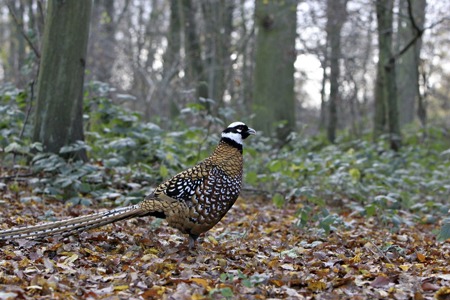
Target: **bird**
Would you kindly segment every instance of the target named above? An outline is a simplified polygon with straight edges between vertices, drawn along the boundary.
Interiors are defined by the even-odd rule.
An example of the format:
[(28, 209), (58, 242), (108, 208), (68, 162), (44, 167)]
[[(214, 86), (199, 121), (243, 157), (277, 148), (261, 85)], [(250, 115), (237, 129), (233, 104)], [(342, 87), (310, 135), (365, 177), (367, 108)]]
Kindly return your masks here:
[(138, 204), (117, 208), (110, 210), (64, 220), (0, 231), (0, 240), (9, 240), (25, 238), (32, 239), (39, 239), (59, 234), (65, 236), (102, 226), (122, 220), (139, 217), (150, 216), (165, 219), (168, 225), (179, 230), (182, 234), (187, 234), (189, 238), (189, 249), (194, 248), (198, 237), (209, 230), (217, 224), (231, 208), (237, 199), (241, 191), (243, 175), (243, 140), (257, 132), (242, 122), (233, 122), (222, 131), (220, 141), (211, 155), (194, 166), (183, 171), (163, 182), (158, 186)]

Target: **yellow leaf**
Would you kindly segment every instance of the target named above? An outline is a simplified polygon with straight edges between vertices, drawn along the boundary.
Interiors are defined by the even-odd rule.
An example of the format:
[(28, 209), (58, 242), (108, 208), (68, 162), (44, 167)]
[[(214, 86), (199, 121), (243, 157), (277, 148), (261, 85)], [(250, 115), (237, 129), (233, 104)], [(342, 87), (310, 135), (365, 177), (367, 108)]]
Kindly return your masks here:
[(190, 281), (202, 286), (203, 287), (206, 289), (209, 287), (209, 283), (206, 279), (200, 278), (191, 278)]
[(323, 281), (309, 280), (308, 283), (308, 289), (310, 289), (312, 291), (320, 291), (326, 289), (326, 285)]
[(146, 262), (154, 259), (158, 257), (157, 256), (153, 254), (145, 254), (147, 255), (143, 255), (141, 258), (141, 261)]
[(218, 241), (213, 237), (214, 236), (208, 235), (208, 239), (212, 244), (217, 245), (218, 245)]
[(67, 259), (62, 263), (66, 265), (71, 264), (76, 260), (78, 259), (78, 255), (77, 254), (73, 254), (73, 255), (67, 258)]
[(227, 265), (227, 261), (226, 260), (222, 258), (218, 258), (217, 261), (219, 266), (221, 267), (225, 267)]
[(24, 268), (28, 266), (29, 264), (30, 266), (30, 261), (29, 259), (25, 257), (26, 258), (24, 258), (20, 261), (18, 265), (20, 266), (18, 267)]
[(404, 271), (408, 271), (410, 267), (409, 265), (400, 265), (399, 268)]
[(278, 259), (274, 259), (272, 260), (268, 263), (268, 267), (271, 268), (273, 268), (279, 264), (279, 260)]
[(435, 297), (438, 300), (445, 300), (450, 298), (450, 287), (442, 287), (436, 292)]
[(114, 286), (114, 290), (117, 291), (121, 291), (126, 290), (130, 287), (127, 285), (121, 285), (117, 286)]
[(361, 253), (359, 253), (355, 255), (351, 260), (353, 263), (357, 263), (361, 262)]
[(3, 253), (7, 258), (8, 259), (16, 257), (16, 255), (13, 251), (5, 250), (4, 249)]
[(146, 252), (150, 254), (155, 254), (155, 255), (159, 253), (159, 250), (156, 248), (153, 247), (146, 250)]
[(391, 269), (395, 268), (395, 265), (390, 263), (386, 263), (385, 266), (386, 268), (390, 268)]
[(21, 218), (23, 217), (18, 216), (16, 219), (16, 221), (18, 224), (22, 224), (25, 223), (25, 219)]
[(91, 255), (96, 255), (96, 253), (90, 249), (88, 248), (83, 248), (83, 250), (87, 253)]
[(200, 295), (202, 294), (194, 293), (191, 297), (192, 300), (198, 300), (207, 299), (206, 296)]

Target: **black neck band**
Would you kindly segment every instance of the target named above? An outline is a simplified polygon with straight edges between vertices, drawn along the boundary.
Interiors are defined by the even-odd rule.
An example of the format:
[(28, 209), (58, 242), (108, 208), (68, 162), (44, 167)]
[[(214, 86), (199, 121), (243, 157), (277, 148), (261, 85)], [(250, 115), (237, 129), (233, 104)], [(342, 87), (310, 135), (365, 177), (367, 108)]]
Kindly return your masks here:
[(233, 147), (238, 149), (241, 153), (243, 152), (243, 148), (242, 144), (238, 143), (235, 141), (227, 137), (222, 137), (221, 140), (222, 141)]

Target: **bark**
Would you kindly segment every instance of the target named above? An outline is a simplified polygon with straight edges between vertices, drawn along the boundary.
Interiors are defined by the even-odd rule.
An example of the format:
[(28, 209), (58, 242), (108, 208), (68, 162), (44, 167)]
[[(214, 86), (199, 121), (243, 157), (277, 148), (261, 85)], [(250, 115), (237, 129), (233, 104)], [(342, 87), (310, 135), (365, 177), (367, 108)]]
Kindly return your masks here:
[[(82, 120), (83, 94), (83, 85), (90, 17), (92, 4), (91, 0), (69, 1), (49, 0), (48, 4), (46, 24), (44, 29), (43, 46), (38, 82), (37, 104), (33, 140), (42, 143), (44, 150), (49, 152), (58, 153), (62, 147), (84, 139)], [(69, 155), (77, 159), (87, 160), (86, 153), (83, 149)]]
[(185, 70), (186, 81), (190, 84), (194, 85), (196, 92), (196, 98), (202, 97), (203, 98), (208, 98), (208, 94), (207, 81), (205, 76), (203, 63), (201, 54), (202, 52), (199, 36), (197, 32), (197, 27), (195, 15), (196, 10), (193, 4), (192, 0), (181, 0), (182, 4), (182, 8), (184, 32), (184, 38), (185, 60), (186, 63)]
[(285, 140), (290, 132), (294, 131), (295, 125), (294, 63), (296, 58), (295, 46), (296, 32), (296, 13), (297, 1), (291, 0), (289, 1), (256, 1), (255, 12), (255, 24), (257, 28), (255, 63), (254, 95), (253, 110), (256, 114), (255, 123), (256, 128), (265, 132), (265, 134), (275, 135), (281, 140)]
[(341, 33), (342, 27), (345, 22), (347, 13), (346, 8), (347, 0), (328, 0), (327, 5), (327, 36), (329, 48), (330, 72), (330, 94), (328, 106), (329, 111), (328, 118), (327, 135), (328, 139), (331, 143), (335, 143), (336, 131), (338, 124), (338, 106), (340, 101), (339, 84), (340, 71), (341, 45), (340, 41), (341, 39)]
[(181, 66), (181, 25), (180, 18), (181, 20), (180, 0), (170, 0), (170, 18), (169, 31), (167, 35), (167, 47), (163, 57), (163, 71), (162, 75), (161, 86), (158, 90), (158, 97), (160, 101), (169, 100), (169, 105), (168, 112), (171, 119), (179, 115), (179, 107), (177, 106), (176, 95), (172, 95), (168, 100), (167, 98), (168, 94), (165, 90), (169, 88), (171, 80), (179, 73)]
[(205, 53), (206, 69), (208, 84), (208, 93), (210, 97), (217, 102), (218, 106), (222, 106), (226, 87), (226, 77), (229, 70), (230, 62), (230, 45), (232, 26), (232, 22), (233, 2), (222, 0), (215, 0), (213, 1), (206, 1), (202, 2), (202, 9), (205, 22)]

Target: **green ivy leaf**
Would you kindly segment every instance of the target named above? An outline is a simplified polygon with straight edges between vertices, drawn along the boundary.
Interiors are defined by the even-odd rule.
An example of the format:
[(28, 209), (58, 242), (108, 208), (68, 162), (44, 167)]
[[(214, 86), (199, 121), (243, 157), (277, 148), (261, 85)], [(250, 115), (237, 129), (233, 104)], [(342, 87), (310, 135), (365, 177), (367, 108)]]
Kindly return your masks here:
[(223, 288), (221, 290), (222, 297), (223, 296), (227, 298), (230, 298), (234, 296), (233, 292), (232, 292), (231, 288), (227, 287)]
[(444, 224), (443, 224), (437, 237), (437, 240), (442, 242), (448, 239), (450, 239), (450, 218), (448, 218), (444, 220)]
[(251, 172), (247, 172), (246, 177), (246, 182), (251, 185), (255, 185), (257, 183), (258, 179), (258, 174), (256, 172), (250, 171)]
[(12, 152), (18, 152), (20, 153), (23, 149), (21, 145), (15, 142), (10, 143), (8, 146), (6, 146), (4, 151), (7, 153)]
[(166, 178), (169, 174), (168, 168), (163, 164), (161, 164), (159, 170), (160, 175), (162, 178)]
[(374, 204), (370, 204), (370, 205), (365, 206), (365, 209), (364, 207), (367, 216), (370, 217), (375, 215), (376, 211), (376, 206)]
[(285, 202), (285, 197), (282, 195), (278, 193), (277, 193), (273, 196), (272, 200), (274, 204), (277, 208), (279, 208), (283, 207), (283, 206)]

